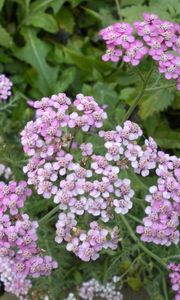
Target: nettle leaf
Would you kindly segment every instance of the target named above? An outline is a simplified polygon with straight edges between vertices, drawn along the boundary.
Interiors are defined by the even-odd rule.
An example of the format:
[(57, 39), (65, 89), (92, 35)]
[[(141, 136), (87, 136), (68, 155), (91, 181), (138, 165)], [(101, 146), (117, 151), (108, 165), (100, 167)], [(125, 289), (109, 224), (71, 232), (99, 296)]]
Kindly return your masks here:
[(53, 33), (57, 32), (58, 30), (57, 22), (56, 22), (55, 18), (51, 15), (46, 13), (40, 12), (36, 13), (38, 14), (32, 14), (27, 17), (26, 21), (26, 25), (33, 25), (35, 27), (41, 28), (48, 32)]
[(54, 12), (55, 13), (59, 12), (58, 11), (64, 3), (67, 0), (39, 0), (35, 1), (31, 4), (29, 10), (30, 8), (30, 14), (32, 14), (32, 15), (40, 12), (44, 12), (48, 7), (52, 7)]
[(174, 98), (174, 93), (169, 89), (164, 89), (160, 90), (155, 93), (150, 94), (149, 98), (143, 99), (139, 113), (142, 118), (145, 119), (148, 117), (153, 115), (153, 114), (164, 110), (173, 102)]
[(26, 42), (25, 46), (21, 48), (14, 47), (13, 51), (15, 56), (29, 64), (37, 71), (38, 78), (37, 82), (37, 86), (40, 91), (44, 94), (50, 94), (53, 85), (57, 78), (58, 68), (59, 67), (52, 67), (47, 63), (46, 58), (47, 55), (50, 50), (50, 46), (46, 43), (45, 42), (40, 40), (37, 36), (37, 32), (35, 30), (31, 29), (25, 29), (25, 27), (22, 31), (22, 35), (23, 35)]
[(12, 37), (10, 35), (0, 24), (0, 45), (4, 47), (8, 48), (12, 47), (13, 43)]

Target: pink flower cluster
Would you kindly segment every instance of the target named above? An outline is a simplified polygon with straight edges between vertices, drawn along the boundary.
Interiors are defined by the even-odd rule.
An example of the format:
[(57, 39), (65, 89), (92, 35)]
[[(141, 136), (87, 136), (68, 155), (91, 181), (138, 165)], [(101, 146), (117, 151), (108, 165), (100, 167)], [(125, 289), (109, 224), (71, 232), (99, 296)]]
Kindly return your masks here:
[[(124, 155), (127, 163), (136, 163), (137, 172), (142, 171), (147, 175), (152, 166), (153, 151), (146, 140), (147, 148), (144, 152), (140, 146), (136, 146), (136, 140), (142, 135), (142, 131), (137, 124), (127, 121), (125, 122), (123, 127), (117, 126), (116, 130), (107, 132), (99, 130), (107, 116), (103, 109), (98, 105), (92, 97), (79, 94), (73, 103), (67, 98), (65, 94), (58, 94), (49, 98), (45, 98), (32, 104), (36, 109), (36, 120), (29, 122), (21, 133), (24, 150), (30, 157), (28, 164), (24, 169), (28, 176), (28, 183), (34, 185), (37, 192), (45, 198), (49, 198), (54, 197), (54, 202), (59, 205), (60, 210), (65, 212), (59, 215), (59, 220), (57, 224), (56, 241), (60, 244), (64, 239), (67, 243), (67, 249), (74, 252), (77, 256), (86, 261), (97, 258), (101, 249), (109, 247), (114, 249), (117, 247), (118, 239), (117, 229), (103, 229), (102, 222), (107, 222), (112, 219), (115, 213), (126, 214), (132, 207), (132, 199), (134, 192), (131, 187), (131, 183), (129, 179), (125, 178), (119, 179), (120, 170), (124, 164)], [(106, 153), (105, 155), (95, 154), (91, 143), (84, 143), (74, 149), (74, 141), (78, 144), (78, 135), (80, 131), (94, 134), (99, 131), (99, 138)], [(86, 230), (79, 228), (77, 218), (87, 213), (101, 221), (101, 226), (96, 222), (92, 222), (87, 226)], [(147, 162), (144, 166), (137, 160), (141, 157)]]
[(14, 272), (13, 271), (13, 260), (9, 257), (0, 257), (0, 279), (3, 283), (6, 291), (16, 295), (17, 296), (19, 300), (28, 300), (27, 296), (29, 291), (32, 286), (31, 281), (30, 279), (27, 279), (25, 275), (19, 276)]
[(120, 291), (117, 287), (117, 283), (119, 282), (120, 278), (116, 276), (114, 276), (110, 282), (108, 282), (104, 285), (102, 284), (94, 278), (86, 282), (83, 282), (78, 292), (78, 296), (76, 296), (72, 293), (71, 292), (65, 300), (69, 300), (86, 299), (91, 300), (95, 299), (114, 300), (122, 300), (123, 296)]
[[(79, 94), (73, 102), (63, 93), (32, 103), (36, 109), (36, 120), (28, 122), (21, 134), (24, 151), (30, 158), (28, 164), (24, 167), (24, 171), (28, 176), (28, 183), (34, 185), (38, 194), (48, 199), (53, 197), (61, 212), (56, 227), (56, 242), (61, 243), (65, 241), (67, 245), (67, 250), (71, 251), (84, 261), (94, 260), (99, 257), (99, 252), (104, 248), (117, 248), (118, 236), (117, 228), (104, 227), (102, 222), (106, 223), (114, 218), (114, 214), (126, 214), (132, 207), (132, 199), (134, 195), (130, 180), (121, 176), (121, 170), (131, 167), (137, 175), (148, 176), (151, 171), (156, 168), (156, 172), (159, 177), (157, 189), (161, 192), (161, 201), (156, 199), (156, 193), (151, 196), (151, 207), (146, 209), (149, 219), (145, 218), (146, 225), (137, 228), (143, 240), (169, 245), (173, 242), (177, 243), (179, 239), (177, 228), (179, 212), (179, 161), (175, 156), (171, 157), (157, 150), (157, 145), (152, 138), (146, 139), (143, 147), (137, 144), (138, 139), (144, 134), (138, 125), (130, 121), (126, 121), (122, 126), (117, 126), (115, 130), (104, 131), (100, 128), (107, 116), (103, 109), (98, 105), (92, 97)], [(96, 153), (91, 143), (82, 142), (82, 132), (86, 135), (99, 133), (99, 143), (104, 151), (104, 156)], [(79, 224), (79, 216), (88, 215), (95, 219), (83, 228)], [(144, 239), (144, 231), (152, 231), (152, 225), (157, 227), (152, 236)], [(156, 222), (151, 220), (156, 215)]]
[(176, 294), (174, 300), (180, 300), (180, 263), (170, 263), (168, 267), (170, 271), (169, 277), (172, 285), (172, 289)]
[(143, 220), (144, 226), (137, 226), (137, 232), (141, 235), (141, 239), (146, 242), (154, 242), (155, 244), (159, 244), (169, 246), (173, 243), (178, 245), (179, 239), (179, 232), (178, 228), (179, 224), (180, 208), (180, 161), (177, 157), (168, 155), (161, 151), (158, 150), (156, 160), (157, 165), (156, 169), (156, 173), (158, 177), (157, 186), (153, 186), (149, 188), (150, 194), (146, 196), (145, 200), (149, 202), (150, 206), (147, 207), (145, 211), (147, 215)]
[(1, 74), (0, 77), (0, 101), (5, 100), (11, 95), (11, 89), (13, 84), (12, 83), (4, 74)]
[(101, 57), (105, 61), (111, 60), (114, 62), (118, 62), (121, 58), (124, 62), (132, 64), (134, 66), (138, 65), (142, 59), (146, 54), (150, 55), (152, 58), (158, 65), (159, 72), (163, 74), (166, 79), (173, 79), (177, 80), (177, 89), (180, 89), (180, 60), (178, 55), (180, 52), (180, 26), (179, 24), (163, 20), (160, 20), (156, 14), (151, 14), (143, 13), (144, 18), (143, 21), (135, 21), (132, 27), (129, 23), (122, 22), (113, 24), (101, 30), (100, 34), (105, 42), (107, 47), (107, 52)]
[(64, 213), (60, 213), (59, 220), (56, 225), (57, 230), (56, 231), (56, 237), (55, 239), (57, 243), (61, 243), (64, 239), (67, 243), (66, 249), (76, 254), (81, 260), (85, 261), (96, 260), (99, 256), (99, 252), (103, 249), (111, 248), (116, 250), (119, 237), (118, 235), (118, 231), (116, 227), (112, 230), (101, 227), (98, 222), (94, 221), (89, 224), (89, 230), (84, 230), (80, 228), (76, 227), (77, 223), (76, 219), (74, 214), (70, 213), (66, 214)]
[[(31, 195), (31, 190), (27, 188), (27, 184), (24, 180), (18, 183), (12, 181), (7, 185), (0, 181), (0, 261), (4, 262), (0, 266), (1, 279), (4, 281), (6, 291), (10, 291), (18, 296), (28, 290), (29, 284), (29, 277), (33, 277), (46, 276), (50, 274), (52, 269), (57, 267), (57, 263), (49, 256), (42, 255), (41, 249), (38, 248), (37, 241), (37, 231), (38, 223), (35, 221), (31, 221), (28, 215), (24, 213), (22, 213), (20, 209), (24, 206), (25, 198)], [(12, 273), (11, 277), (8, 273)]]

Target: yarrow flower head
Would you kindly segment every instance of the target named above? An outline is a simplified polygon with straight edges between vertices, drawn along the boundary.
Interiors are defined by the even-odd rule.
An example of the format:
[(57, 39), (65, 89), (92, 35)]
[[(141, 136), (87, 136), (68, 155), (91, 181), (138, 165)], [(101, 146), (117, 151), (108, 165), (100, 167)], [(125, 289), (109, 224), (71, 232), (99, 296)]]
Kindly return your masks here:
[(28, 214), (22, 213), (21, 210), (27, 197), (31, 195), (31, 191), (27, 186), (27, 182), (22, 181), (17, 184), (14, 180), (6, 184), (0, 181), (0, 267), (1, 281), (3, 281), (6, 291), (11, 292), (18, 296), (21, 299), (25, 299), (25, 294), (26, 296), (31, 285), (30, 277), (48, 276), (50, 274), (51, 270), (57, 267), (57, 263), (49, 256), (43, 256), (37, 244), (38, 239), (37, 234), (38, 223), (35, 221), (31, 221)]
[[(156, 213), (158, 222), (153, 222), (154, 230), (152, 238), (145, 239), (146, 232), (152, 230), (150, 221), (143, 227), (138, 228), (138, 232), (142, 234), (143, 240), (164, 244), (168, 246), (172, 243), (177, 243), (179, 239), (177, 228), (178, 224), (178, 210), (177, 205), (171, 202), (170, 198), (177, 203), (179, 195), (177, 178), (179, 165), (176, 157), (170, 158), (170, 162), (166, 161), (166, 154), (159, 153), (157, 145), (152, 138), (146, 139), (144, 145), (138, 145), (138, 139), (144, 134), (137, 124), (126, 120), (122, 126), (117, 126), (115, 130), (107, 131), (102, 130), (103, 123), (107, 117), (105, 110), (97, 104), (93, 97), (80, 94), (72, 101), (64, 94), (57, 94), (49, 98), (45, 97), (33, 103), (36, 113), (35, 121), (29, 121), (21, 134), (21, 141), (25, 152), (29, 157), (28, 164), (23, 168), (28, 177), (28, 183), (34, 186), (38, 194), (47, 199), (52, 198), (59, 207), (60, 211), (56, 227), (56, 242), (61, 243), (65, 241), (67, 250), (72, 252), (83, 261), (88, 261), (97, 259), (101, 250), (109, 248), (116, 249), (120, 239), (117, 227), (112, 228), (111, 222), (115, 214), (126, 214), (133, 206), (132, 200), (134, 195), (134, 191), (131, 185), (131, 181), (123, 176), (121, 179), (121, 170), (132, 168), (134, 172), (142, 176), (147, 176), (155, 168), (158, 176), (163, 168), (171, 168), (172, 183), (169, 176), (166, 181), (165, 177), (158, 179), (158, 187), (162, 196), (166, 195), (165, 203), (159, 206), (156, 199), (151, 201), (155, 208), (147, 208), (148, 220)], [(90, 215), (91, 219), (83, 228), (79, 223), (80, 217), (86, 214)], [(88, 135), (97, 135), (98, 145), (88, 142)], [(119, 30), (132, 30), (126, 24)], [(83, 134), (87, 137), (87, 142), (81, 139)], [(99, 147), (103, 149), (103, 155), (98, 152)], [(161, 190), (168, 188), (169, 193)], [(168, 170), (161, 172), (165, 175)]]
[(0, 101), (3, 101), (8, 99), (11, 94), (11, 89), (13, 84), (12, 83), (4, 74), (1, 74), (0, 77)]
[(145, 55), (150, 55), (157, 65), (160, 73), (162, 73), (167, 80), (172, 79), (177, 80), (177, 89), (179, 89), (180, 61), (178, 54), (180, 53), (180, 44), (179, 39), (180, 25), (176, 23), (162, 20), (155, 14), (143, 13), (144, 21), (135, 21), (132, 27), (129, 23), (120, 22), (122, 23), (115, 23), (101, 30), (100, 34), (105, 42), (107, 48), (106, 53), (101, 57), (105, 61), (110, 61), (117, 62), (121, 59), (125, 62), (134, 66), (138, 65)]

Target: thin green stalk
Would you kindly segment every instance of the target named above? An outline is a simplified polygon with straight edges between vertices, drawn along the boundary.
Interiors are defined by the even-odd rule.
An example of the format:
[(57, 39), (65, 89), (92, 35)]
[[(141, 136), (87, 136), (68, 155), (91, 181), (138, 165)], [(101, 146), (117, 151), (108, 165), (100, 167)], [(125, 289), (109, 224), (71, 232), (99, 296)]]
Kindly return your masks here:
[(40, 219), (39, 224), (46, 223), (51, 217), (52, 216), (59, 210), (59, 205), (54, 208), (48, 213), (43, 217)]
[(143, 245), (139, 240), (134, 233), (133, 229), (131, 227), (126, 219), (124, 215), (120, 215), (121, 218), (124, 224), (128, 230), (130, 235), (132, 238), (138, 245), (143, 251), (155, 260), (162, 266), (163, 266), (163, 268), (167, 269), (166, 263), (160, 258), (155, 254)]
[(167, 261), (173, 259), (180, 259), (180, 255), (172, 255), (174, 256), (169, 256), (164, 259)]
[(137, 66), (135, 67), (134, 68), (134, 72), (135, 70), (141, 79), (143, 83), (144, 81), (145, 83), (145, 77), (144, 79), (143, 75)]
[(124, 116), (123, 120), (122, 120), (121, 124), (125, 122), (131, 115), (142, 98), (143, 94), (144, 95), (146, 87), (150, 77), (153, 70), (153, 67), (149, 72), (145, 80), (143, 81), (141, 89), (139, 95), (138, 94), (134, 101), (134, 102), (130, 107)]
[(162, 281), (163, 291), (165, 299), (166, 300), (168, 300), (169, 299), (167, 289), (166, 281), (163, 273), (161, 271), (162, 277)]
[(119, 0), (115, 0), (116, 5), (117, 9), (117, 12), (120, 19), (121, 19), (121, 10)]
[(143, 222), (138, 218), (134, 216), (129, 213), (128, 212), (128, 217), (133, 220), (139, 224), (143, 224)]
[(138, 255), (130, 265), (126, 271), (120, 276), (120, 280), (121, 280), (128, 274), (132, 267), (139, 259), (143, 254), (144, 253), (142, 253)]
[(163, 85), (158, 87), (146, 88), (145, 91), (146, 92), (158, 90), (163, 89), (174, 87), (176, 86), (173, 84), (171, 85)]

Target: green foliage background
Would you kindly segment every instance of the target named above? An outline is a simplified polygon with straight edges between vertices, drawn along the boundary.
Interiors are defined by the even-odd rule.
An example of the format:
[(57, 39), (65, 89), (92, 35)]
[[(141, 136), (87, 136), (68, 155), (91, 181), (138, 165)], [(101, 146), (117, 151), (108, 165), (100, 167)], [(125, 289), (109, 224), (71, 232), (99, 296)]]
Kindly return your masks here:
[[(27, 105), (27, 99), (36, 99), (60, 92), (67, 92), (68, 96), (73, 97), (78, 93), (82, 92), (87, 95), (93, 95), (99, 104), (108, 104), (108, 110), (109, 120), (106, 124), (107, 128), (112, 128), (121, 121), (128, 106), (131, 105), (141, 86), (141, 81), (136, 69), (131, 69), (123, 64), (105, 63), (100, 60), (105, 48), (98, 34), (100, 29), (118, 20), (132, 22), (137, 19), (142, 19), (142, 12), (155, 12), (162, 18), (178, 22), (180, 15), (180, 4), (178, 0), (121, 0), (91, 0), (87, 1), (79, 0), (0, 0), (0, 72), (8, 75), (14, 83), (13, 91), (14, 95), (8, 102), (0, 105), (0, 161), (11, 166), (17, 180), (23, 179), (22, 168), (25, 159), (19, 142), (19, 133), (27, 122), (33, 117), (33, 112)], [(95, 277), (104, 282), (111, 278), (112, 274), (122, 275), (122, 280), (136, 291), (145, 286), (152, 300), (168, 300), (167, 273), (161, 271), (154, 260), (144, 253), (129, 235), (126, 228), (120, 219), (115, 221), (121, 229), (122, 240), (120, 248), (115, 252), (105, 250), (100, 260), (93, 263), (82, 263), (72, 255), (67, 253), (64, 246), (54, 245), (54, 218), (51, 222), (41, 227), (40, 232), (40, 242), (45, 249), (59, 260), (60, 268), (47, 280), (39, 280), (34, 283), (34, 290), (40, 289), (50, 291), (52, 299), (57, 299), (61, 293), (61, 300), (70, 288), (74, 289), (76, 285), (89, 278)], [(155, 67), (138, 110), (131, 117), (142, 126), (146, 135), (153, 137), (161, 148), (176, 155), (180, 154), (180, 129), (179, 125), (180, 105), (179, 97), (175, 87), (175, 82), (164, 80)], [(138, 218), (142, 218), (144, 206), (143, 198), (151, 182), (141, 181), (136, 175), (130, 174), (135, 189), (139, 197), (135, 201), (133, 213)], [(41, 218), (53, 207), (51, 203), (41, 199), (35, 194), (27, 204), (26, 210), (30, 211), (32, 215)], [(175, 247), (167, 250), (163, 247), (148, 246), (150, 250), (158, 256), (165, 257), (177, 253)], [(140, 66), (141, 73), (146, 76), (152, 63), (149, 59), (145, 59)], [(128, 215), (128, 221), (134, 229), (136, 224), (131, 215)]]

